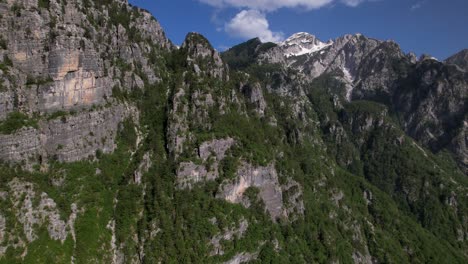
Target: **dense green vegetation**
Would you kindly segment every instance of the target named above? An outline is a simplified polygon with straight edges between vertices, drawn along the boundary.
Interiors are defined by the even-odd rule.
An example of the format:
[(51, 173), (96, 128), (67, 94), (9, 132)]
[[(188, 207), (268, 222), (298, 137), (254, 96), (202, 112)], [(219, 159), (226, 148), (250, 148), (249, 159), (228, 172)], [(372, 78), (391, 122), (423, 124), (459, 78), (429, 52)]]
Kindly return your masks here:
[(44, 77), (38, 77), (28, 76), (26, 81), (26, 85), (30, 86), (31, 85), (42, 85), (46, 84), (54, 82), (53, 81), (53, 80), (50, 76)]
[(26, 115), (22, 113), (18, 112), (11, 112), (13, 113), (9, 113), (6, 119), (0, 122), (0, 133), (3, 134), (11, 134), (23, 127), (32, 127), (37, 128), (37, 121), (34, 119), (30, 118)]
[(38, 0), (38, 7), (41, 8), (49, 9), (50, 4), (50, 0)]
[(276, 44), (272, 43), (262, 43), (257, 37), (246, 42), (233, 47), (227, 51), (223, 53), (223, 60), (233, 69), (238, 70), (242, 70), (254, 64), (258, 55), (267, 50), (276, 46)]

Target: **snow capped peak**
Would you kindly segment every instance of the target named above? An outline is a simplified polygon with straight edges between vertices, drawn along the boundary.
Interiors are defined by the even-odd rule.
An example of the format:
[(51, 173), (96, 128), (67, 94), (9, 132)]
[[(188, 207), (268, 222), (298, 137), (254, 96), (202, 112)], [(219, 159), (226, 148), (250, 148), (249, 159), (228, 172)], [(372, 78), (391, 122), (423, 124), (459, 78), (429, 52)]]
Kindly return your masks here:
[(333, 44), (332, 40), (326, 43), (322, 42), (313, 35), (305, 32), (300, 32), (294, 34), (279, 45), (283, 48), (286, 57), (296, 56), (300, 56), (306, 54), (311, 54), (321, 50)]
[(315, 36), (306, 32), (299, 32), (292, 35), (283, 42), (283, 44), (287, 44), (293, 42), (299, 41), (303, 41), (309, 39), (315, 39)]

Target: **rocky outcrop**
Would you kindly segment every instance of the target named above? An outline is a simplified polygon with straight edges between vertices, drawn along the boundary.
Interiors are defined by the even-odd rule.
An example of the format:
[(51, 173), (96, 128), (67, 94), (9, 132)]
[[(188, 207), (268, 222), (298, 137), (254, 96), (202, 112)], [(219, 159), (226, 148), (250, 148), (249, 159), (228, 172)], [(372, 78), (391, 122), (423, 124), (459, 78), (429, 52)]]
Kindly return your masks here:
[(255, 83), (251, 85), (249, 84), (244, 84), (246, 85), (241, 84), (241, 91), (248, 100), (251, 105), (253, 106), (254, 110), (260, 117), (264, 117), (266, 108), (267, 106), (260, 83)]
[(221, 185), (219, 192), (216, 196), (232, 203), (241, 203), (245, 206), (250, 206), (250, 201), (243, 195), (249, 188), (254, 187), (259, 189), (259, 198), (264, 202), (266, 209), (272, 218), (273, 219), (285, 216), (283, 208), (283, 200), (282, 191), (278, 179), (278, 175), (273, 163), (265, 167), (261, 166), (254, 166), (243, 161), (237, 169), (237, 177), (232, 181), (227, 181)]
[(304, 32), (300, 32), (294, 34), (287, 39), (282, 43), (280, 45), (281, 48), (286, 57), (299, 56), (307, 54), (312, 54), (320, 51), (334, 43), (330, 40), (329, 42), (325, 43), (322, 42), (314, 36), (308, 33)]
[(245, 194), (249, 188), (255, 188), (259, 190), (257, 199), (261, 199), (265, 206), (265, 208), (273, 220), (280, 218), (288, 218), (292, 222), (303, 215), (305, 210), (303, 202), (302, 192), (302, 188), (297, 182), (289, 177), (282, 186), (279, 182), (279, 176), (273, 163), (266, 166), (254, 166), (246, 162), (241, 162), (237, 169), (236, 178), (232, 180), (225, 180), (221, 185), (217, 197), (233, 203), (240, 203), (249, 208), (252, 202)]
[(133, 182), (137, 184), (141, 184), (142, 182), (142, 178), (144, 173), (148, 172), (151, 167), (153, 163), (151, 159), (152, 157), (151, 153), (150, 152), (146, 152), (143, 156), (141, 161), (133, 175)]
[(292, 222), (296, 220), (300, 217), (304, 215), (305, 209), (303, 198), (303, 193), (302, 186), (297, 182), (292, 179), (287, 179), (286, 184), (281, 186), (283, 194), (284, 206), (285, 213), (290, 221)]
[(218, 162), (224, 159), (226, 155), (226, 152), (235, 144), (235, 140), (229, 137), (228, 138), (222, 139), (217, 139), (210, 141), (203, 142), (200, 146), (198, 150), (199, 152), (199, 157), (204, 161), (206, 161), (211, 157), (215, 158), (215, 162)]
[(468, 174), (468, 120), (467, 122), (468, 118), (465, 114), (465, 116), (462, 127), (457, 130), (454, 137), (449, 144), (448, 147), (452, 152), (454, 152), (465, 173)]
[[(86, 22), (81, 14), (74, 5), (67, 5), (66, 12), (69, 16), (65, 20), (51, 21), (59, 13), (60, 3), (51, 1), (48, 12), (38, 12), (33, 2), (27, 4), (21, 9), (19, 18), (10, 12), (2, 17), (2, 25), (8, 25), (12, 28), (3, 28), (2, 35), (8, 36), (7, 41), (8, 52), (7, 56), (11, 59), (14, 69), (8, 73), (15, 81), (15, 90), (10, 92), (15, 93), (19, 104), (29, 111), (49, 111), (79, 108), (104, 103), (106, 96), (110, 96), (113, 84), (111, 79), (104, 75), (104, 64), (99, 55), (99, 46), (85, 44), (90, 41), (84, 36), (84, 29), (76, 25)], [(56, 23), (52, 29), (48, 27), (48, 23)], [(68, 24), (74, 22), (78, 24)]]
[(6, 218), (2, 215), (0, 213), (0, 256), (2, 256), (5, 254), (8, 247), (9, 246), (3, 246), (5, 241), (6, 235)]
[(188, 135), (188, 116), (189, 108), (187, 104), (183, 104), (186, 94), (184, 87), (180, 87), (176, 92), (173, 97), (172, 102), (172, 107), (170, 111), (170, 115), (169, 122), (167, 130), (168, 138), (168, 148), (170, 153), (176, 158), (180, 155), (183, 151), (184, 144), (187, 139)]
[(384, 103), (389, 104), (391, 96), (394, 94), (398, 86), (398, 80), (408, 74), (407, 69), (414, 64), (407, 55), (403, 54), (399, 46), (395, 42), (389, 41), (381, 43), (374, 49), (365, 54), (361, 61), (355, 77), (356, 82), (352, 84), (353, 88), (352, 93), (347, 95), (348, 100), (352, 99), (357, 100), (361, 99), (372, 100)]
[(192, 161), (186, 162), (181, 162), (177, 171), (177, 181), (180, 188), (191, 188), (193, 184), (216, 179), (219, 175), (219, 167), (220, 163), (225, 157), (228, 150), (235, 144), (235, 140), (231, 138), (227, 138), (223, 139), (217, 139), (210, 141), (203, 142), (198, 148), (198, 152), (197, 159), (199, 160), (198, 164)]
[(243, 237), (244, 234), (247, 230), (249, 225), (247, 220), (243, 219), (239, 222), (239, 226), (235, 228), (225, 228), (222, 233), (213, 237), (210, 241), (210, 243), (213, 248), (210, 254), (211, 256), (218, 255), (224, 255), (224, 252), (223, 247), (221, 242), (224, 240), (225, 241), (230, 241), (234, 239), (235, 238), (239, 239)]
[(468, 71), (468, 49), (464, 49), (458, 53), (448, 58), (444, 61), (445, 63), (450, 64), (456, 65), (465, 71)]
[[(9, 1), (0, 3), (0, 8), (3, 12), (0, 18), (0, 33), (2, 37), (0, 51), (2, 70), (0, 74), (0, 120), (4, 119), (12, 112), (21, 112), (38, 121), (38, 129), (24, 128), (11, 135), (0, 135), (0, 159), (9, 162), (25, 163), (29, 169), (33, 163), (44, 163), (52, 159), (68, 162), (94, 157), (97, 150), (107, 153), (112, 152), (116, 146), (114, 141), (119, 124), (126, 118), (137, 116), (135, 108), (122, 104), (114, 99), (113, 91), (141, 89), (147, 84), (153, 84), (161, 80), (155, 64), (148, 59), (156, 60), (161, 53), (172, 50), (174, 46), (166, 37), (159, 23), (146, 11), (129, 6), (126, 1), (115, 1), (108, 5), (101, 5), (93, 1), (78, 0), (64, 1), (50, 0), (46, 1)], [(64, 117), (49, 121), (49, 116), (56, 116), (59, 111)], [(123, 15), (129, 19), (120, 19)]]
[(38, 128), (23, 128), (11, 135), (0, 135), (0, 159), (11, 162), (23, 164), (28, 168), (35, 164), (45, 163), (49, 160), (56, 160), (66, 162), (76, 161), (89, 158), (95, 156), (98, 150), (104, 153), (111, 153), (116, 147), (115, 141), (120, 124), (128, 117), (138, 121), (138, 115), (135, 109), (122, 105), (116, 105), (116, 106), (104, 108), (100, 110), (80, 112), (74, 115), (67, 115), (51, 120), (39, 122)]
[[(61, 215), (54, 200), (49, 197), (46, 193), (37, 194), (37, 187), (31, 183), (25, 182), (17, 178), (8, 183), (9, 190), (6, 198), (11, 201), (12, 207), (8, 209), (14, 214), (18, 223), (20, 223), (22, 230), (22, 234), (15, 233), (14, 227), (9, 225), (5, 225), (4, 218), (0, 217), (0, 245), (7, 234), (9, 242), (0, 251), (0, 258), (9, 246), (23, 248), (27, 251), (26, 244), (35, 241), (38, 237), (37, 232), (38, 228), (43, 227), (47, 229), (50, 238), (64, 243), (69, 236), (75, 241), (75, 233), (74, 224), (79, 212), (76, 204), (71, 204), (71, 213), (67, 219), (62, 219)], [(21, 240), (24, 237), (26, 241)], [(15, 243), (12, 241), (20, 241)], [(13, 221), (13, 218), (8, 221)]]
[(116, 233), (115, 228), (115, 220), (111, 220), (108, 224), (107, 227), (111, 232), (112, 236), (111, 237), (111, 242), (110, 240), (112, 255), (112, 264), (121, 264), (125, 263), (125, 256), (123, 252), (121, 247), (117, 245)]
[(177, 86), (171, 99), (171, 105), (169, 113), (168, 124), (167, 128), (168, 140), (167, 146), (171, 155), (177, 160), (183, 152), (187, 153), (193, 150), (186, 147), (193, 146), (196, 142), (196, 137), (191, 128), (196, 127), (202, 130), (209, 130), (214, 126), (213, 121), (209, 113), (215, 111), (221, 115), (225, 115), (232, 106), (240, 109), (240, 101), (239, 97), (234, 90), (228, 94), (218, 93), (213, 93), (211, 89), (218, 89), (218, 83), (199, 86), (198, 81), (191, 80), (195, 83), (184, 82)]
[(223, 263), (226, 264), (237, 264), (246, 263), (256, 259), (258, 257), (258, 253), (252, 253), (242, 252), (244, 253), (239, 253), (237, 254), (231, 259)]
[(187, 55), (187, 60), (189, 64), (193, 68), (195, 73), (200, 76), (202, 74), (207, 74), (207, 77), (213, 77), (219, 79), (228, 79), (227, 74), (227, 69), (224, 64), (219, 54), (211, 45), (207, 39), (203, 36), (197, 33), (192, 32), (187, 35), (185, 40), (181, 47), (181, 49), (185, 51)]

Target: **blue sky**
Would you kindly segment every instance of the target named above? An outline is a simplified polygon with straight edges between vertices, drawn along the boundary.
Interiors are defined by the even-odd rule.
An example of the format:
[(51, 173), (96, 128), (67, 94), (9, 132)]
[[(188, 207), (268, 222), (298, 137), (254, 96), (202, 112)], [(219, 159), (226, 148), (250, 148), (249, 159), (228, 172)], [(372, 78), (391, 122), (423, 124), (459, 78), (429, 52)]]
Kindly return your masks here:
[(468, 0), (128, 0), (132, 4), (150, 11), (162, 25), (168, 37), (177, 45), (181, 44), (188, 32), (198, 32), (207, 37), (215, 48), (222, 50), (257, 36), (266, 41), (280, 41), (297, 32), (308, 32), (325, 41), (350, 33), (361, 33), (369, 37), (385, 40), (390, 39), (395, 40), (405, 52), (414, 52), (418, 55), (425, 53), (440, 59), (444, 59), (468, 46)]

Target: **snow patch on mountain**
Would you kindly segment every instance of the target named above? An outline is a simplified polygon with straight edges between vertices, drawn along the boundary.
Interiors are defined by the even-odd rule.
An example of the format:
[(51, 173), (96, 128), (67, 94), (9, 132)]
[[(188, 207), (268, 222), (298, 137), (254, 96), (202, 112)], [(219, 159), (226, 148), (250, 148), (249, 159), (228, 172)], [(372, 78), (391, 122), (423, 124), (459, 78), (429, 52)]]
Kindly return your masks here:
[(322, 50), (329, 46), (333, 44), (332, 40), (326, 43), (319, 41), (315, 36), (305, 32), (300, 32), (294, 34), (287, 39), (279, 45), (283, 48), (285, 56), (288, 57), (299, 56), (307, 54), (312, 54)]
[(347, 81), (346, 88), (346, 99), (349, 101), (351, 101), (353, 89), (354, 89), (354, 84), (353, 86), (354, 79), (350, 72), (348, 68), (344, 67), (342, 69), (344, 75), (344, 79)]
[(300, 56), (306, 54), (311, 54), (322, 50), (327, 47), (331, 45), (332, 44), (324, 43), (320, 43), (320, 44), (313, 46), (310, 48), (300, 47), (300, 50), (296, 51), (294, 51), (284, 54), (288, 57), (295, 56)]

